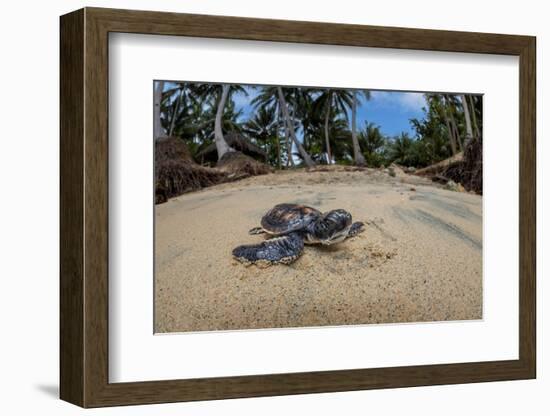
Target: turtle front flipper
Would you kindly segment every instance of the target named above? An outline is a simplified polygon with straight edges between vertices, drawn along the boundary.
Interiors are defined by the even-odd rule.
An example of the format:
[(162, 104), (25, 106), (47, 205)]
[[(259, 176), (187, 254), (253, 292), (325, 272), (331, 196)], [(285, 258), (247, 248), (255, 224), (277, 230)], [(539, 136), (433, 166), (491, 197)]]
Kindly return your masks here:
[(356, 222), (352, 224), (349, 230), (348, 234), (346, 238), (351, 238), (357, 235), (365, 230), (365, 227), (363, 222)]
[(261, 227), (255, 227), (251, 229), (250, 229), (248, 233), (251, 235), (254, 235), (266, 233), (266, 231)]
[(287, 235), (264, 241), (259, 244), (237, 246), (232, 253), (234, 258), (244, 263), (261, 265), (284, 264), (289, 264), (296, 260), (303, 252), (304, 244), (302, 236), (297, 233), (292, 233)]

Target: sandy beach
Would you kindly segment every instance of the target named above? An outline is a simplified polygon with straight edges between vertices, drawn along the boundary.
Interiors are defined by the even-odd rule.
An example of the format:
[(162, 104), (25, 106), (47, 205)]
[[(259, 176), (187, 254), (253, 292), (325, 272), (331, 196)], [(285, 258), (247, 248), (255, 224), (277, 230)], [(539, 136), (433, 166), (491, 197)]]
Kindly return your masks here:
[[(176, 332), (335, 325), (482, 319), (482, 196), (445, 190), (422, 178), (398, 172), (395, 178), (379, 170), (348, 171), (336, 168), (329, 171), (285, 171), (215, 186), (174, 198), (156, 207), (155, 262), (155, 332)], [(248, 230), (258, 225), (263, 214), (274, 205), (283, 202), (307, 204), (322, 211), (343, 208), (352, 213), (354, 221), (366, 222), (366, 231), (355, 238), (334, 246), (306, 246), (304, 253), (294, 264), (260, 268), (254, 265), (247, 267), (232, 259), (231, 251), (236, 245), (260, 242), (265, 237), (248, 235)]]

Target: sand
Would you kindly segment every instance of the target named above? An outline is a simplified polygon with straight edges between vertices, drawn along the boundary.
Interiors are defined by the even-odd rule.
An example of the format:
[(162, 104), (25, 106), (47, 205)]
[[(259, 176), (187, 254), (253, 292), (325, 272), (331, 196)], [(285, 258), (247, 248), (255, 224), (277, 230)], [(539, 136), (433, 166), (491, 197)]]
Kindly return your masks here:
[[(396, 177), (374, 170), (351, 172), (337, 169), (324, 172), (284, 172), (254, 177), (234, 183), (220, 185), (178, 197), (156, 207), (155, 332), (176, 332), (335, 325), (482, 319), (482, 199), (479, 195), (445, 190), (422, 178), (398, 172)], [(231, 258), (231, 250), (238, 245), (262, 241), (262, 235), (250, 236), (247, 231), (258, 224), (263, 214), (274, 205), (281, 202), (303, 203), (324, 211), (341, 207), (352, 213), (354, 221), (366, 222), (366, 232), (333, 247), (306, 246), (304, 253), (294, 264), (267, 267), (245, 266)]]

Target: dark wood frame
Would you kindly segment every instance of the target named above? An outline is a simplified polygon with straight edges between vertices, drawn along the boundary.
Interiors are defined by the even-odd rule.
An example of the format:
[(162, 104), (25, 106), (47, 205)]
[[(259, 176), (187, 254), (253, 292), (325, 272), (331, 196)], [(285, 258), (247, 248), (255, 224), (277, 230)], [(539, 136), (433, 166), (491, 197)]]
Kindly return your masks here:
[[(534, 37), (521, 36), (274, 20), (91, 8), (84, 8), (61, 17), (61, 90), (60, 94), (61, 126), (61, 159), (60, 332), (60, 395), (63, 400), (85, 407), (90, 407), (342, 391), (536, 378), (536, 275), (536, 171), (535, 167), (536, 83), (536, 41)], [(520, 161), (519, 340), (519, 360), (330, 371), (127, 383), (109, 383), (108, 372), (108, 38), (109, 32), (117, 32), (357, 46), (510, 55), (519, 56), (520, 74), (520, 140), (519, 145)]]

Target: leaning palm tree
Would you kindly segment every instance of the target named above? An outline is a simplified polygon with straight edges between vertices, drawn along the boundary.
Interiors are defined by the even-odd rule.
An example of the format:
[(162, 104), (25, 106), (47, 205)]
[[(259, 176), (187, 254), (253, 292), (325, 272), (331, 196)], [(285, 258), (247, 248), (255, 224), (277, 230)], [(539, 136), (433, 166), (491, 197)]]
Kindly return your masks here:
[(351, 92), (347, 90), (335, 89), (328, 88), (328, 89), (322, 91), (316, 99), (316, 103), (319, 110), (323, 111), (325, 115), (325, 144), (327, 156), (327, 163), (332, 164), (332, 154), (330, 145), (329, 124), (333, 112), (342, 112), (347, 117), (347, 110), (353, 106), (352, 101), (353, 101)]
[(354, 161), (357, 166), (365, 166), (365, 159), (361, 151), (357, 135), (356, 121), (357, 115), (357, 108), (359, 96), (363, 96), (366, 100), (370, 100), (371, 94), (369, 90), (353, 90), (352, 107), (352, 125), (351, 129), (352, 133), (352, 139), (354, 155)]
[(214, 131), (214, 139), (219, 160), (227, 153), (236, 150), (229, 146), (223, 135), (222, 123), (225, 107), (228, 100), (235, 93), (241, 93), (247, 95), (246, 89), (239, 85), (221, 84), (223, 85), (209, 84), (203, 84), (201, 91), (201, 95), (206, 100), (216, 97), (216, 111)]
[(177, 121), (185, 112), (186, 105), (189, 98), (189, 93), (192, 88), (188, 83), (182, 82), (176, 82), (173, 87), (168, 89), (163, 93), (162, 106), (163, 106), (162, 111), (168, 115), (165, 120), (167, 135), (170, 137), (174, 136)]
[(288, 128), (281, 109), (278, 97), (277, 87), (273, 86), (267, 86), (261, 88), (259, 93), (251, 102), (254, 107), (260, 110), (263, 109), (268, 109), (276, 114), (277, 122), (277, 138), (279, 146), (279, 153), (278, 166), (280, 170), (282, 166), (280, 160), (281, 156), (280, 151), (280, 146), (281, 142), (279, 138), (279, 132), (282, 131), (282, 137), (284, 137), (283, 145), (287, 158), (286, 163), (287, 167), (291, 163), (292, 151), (292, 145), (290, 142)]
[(314, 166), (314, 162), (304, 148), (301, 142), (297, 139), (296, 135), (295, 126), (290, 116), (286, 99), (282, 87), (263, 87), (259, 95), (252, 100), (252, 104), (257, 108), (266, 107), (273, 107), (276, 112), (281, 113), (284, 123), (284, 128), (288, 133), (293, 143), (296, 147), (305, 164), (309, 167)]
[(231, 151), (235, 151), (228, 144), (225, 140), (222, 129), (222, 118), (226, 101), (229, 95), (230, 89), (230, 85), (224, 84), (222, 86), (220, 98), (218, 103), (215, 121), (215, 140), (218, 156), (218, 160), (222, 158), (225, 154)]
[(195, 114), (195, 108), (196, 101), (192, 95), (193, 85), (186, 83), (173, 83), (173, 85), (164, 91), (161, 106), (161, 123), (168, 137), (178, 137), (189, 143), (196, 124), (200, 117), (201, 113)]
[(299, 153), (307, 167), (311, 167), (314, 166), (314, 163), (310, 156), (303, 147), (301, 142), (296, 138), (295, 127), (290, 118), (287, 104), (284, 95), (283, 91), (281, 87), (277, 87), (277, 91), (281, 109), (291, 138), (297, 148)]

